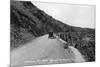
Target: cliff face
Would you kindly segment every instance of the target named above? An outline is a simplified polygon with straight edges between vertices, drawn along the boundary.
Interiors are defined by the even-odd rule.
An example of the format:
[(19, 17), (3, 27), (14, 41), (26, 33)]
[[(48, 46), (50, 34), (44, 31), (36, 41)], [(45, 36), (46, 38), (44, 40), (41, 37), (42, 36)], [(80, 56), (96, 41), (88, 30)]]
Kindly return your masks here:
[[(10, 9), (11, 8), (10, 14), (11, 20), (10, 18), (11, 22), (11, 48), (15, 48), (20, 46), (20, 44), (23, 44), (35, 38), (36, 37), (38, 37), (46, 34), (50, 31), (53, 31), (54, 33), (58, 33), (62, 32), (63, 34), (60, 35), (64, 35), (66, 36), (65, 40), (63, 37), (60, 38), (64, 39), (64, 40), (69, 42), (69, 44), (72, 43), (70, 44), (74, 43), (76, 48), (80, 49), (81, 50), (84, 48), (81, 48), (79, 44), (81, 43), (85, 44), (83, 42), (83, 38), (86, 39), (86, 37), (89, 37), (94, 40), (92, 42), (93, 46), (92, 44), (93, 49), (94, 49), (95, 46), (94, 47), (95, 40), (94, 42), (95, 36), (95, 31), (94, 29), (84, 28), (70, 26), (66, 24), (62, 23), (62, 22), (55, 19), (50, 16), (43, 11), (38, 8), (30, 2), (28, 1), (11, 1)], [(94, 61), (94, 50), (93, 51), (92, 58)], [(84, 41), (86, 42), (85, 39)], [(84, 47), (85, 48), (87, 45)], [(86, 49), (89, 50), (91, 49)], [(84, 52), (83, 53), (84, 55)]]

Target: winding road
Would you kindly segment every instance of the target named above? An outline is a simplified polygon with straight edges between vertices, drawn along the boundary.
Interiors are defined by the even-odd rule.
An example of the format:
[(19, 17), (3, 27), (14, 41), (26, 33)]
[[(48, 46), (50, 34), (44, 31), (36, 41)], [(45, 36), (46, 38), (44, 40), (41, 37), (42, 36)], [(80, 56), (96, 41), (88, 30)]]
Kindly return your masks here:
[(39, 37), (28, 43), (24, 46), (16, 49), (12, 51), (11, 52), (11, 66), (16, 66), (31, 65), (44, 64), (59, 63), (64, 63), (79, 62), (85, 62), (85, 60), (79, 51), (75, 48), (71, 46), (67, 46), (69, 47), (66, 49), (64, 49), (64, 45), (65, 43), (63, 40), (59, 39), (50, 39), (48, 38), (48, 34), (40, 37)]

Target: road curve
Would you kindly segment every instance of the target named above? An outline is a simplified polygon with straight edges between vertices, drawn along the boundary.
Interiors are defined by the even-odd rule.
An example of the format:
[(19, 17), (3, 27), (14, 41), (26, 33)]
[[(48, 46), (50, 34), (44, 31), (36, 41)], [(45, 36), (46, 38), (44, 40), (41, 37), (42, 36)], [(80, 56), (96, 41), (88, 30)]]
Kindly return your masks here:
[(50, 39), (49, 40), (48, 35), (43, 35), (45, 36), (42, 36), (38, 38), (37, 38), (29, 43), (28, 43), (24, 46), (12, 51), (11, 52), (11, 66), (17, 66), (30, 65), (43, 64), (58, 63), (64, 63), (79, 62), (83, 62), (85, 61), (81, 54), (78, 50), (73, 47), (69, 46), (68, 49), (64, 49), (63, 46), (64, 46), (63, 42), (62, 42), (57, 39)]

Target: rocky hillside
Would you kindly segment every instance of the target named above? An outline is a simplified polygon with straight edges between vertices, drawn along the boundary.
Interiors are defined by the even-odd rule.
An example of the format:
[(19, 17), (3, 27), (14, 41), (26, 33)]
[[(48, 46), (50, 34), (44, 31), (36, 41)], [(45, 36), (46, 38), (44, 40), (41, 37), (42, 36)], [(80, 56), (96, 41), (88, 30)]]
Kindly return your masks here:
[[(37, 37), (47, 34), (49, 31), (53, 31), (55, 33), (64, 33), (60, 35), (62, 35), (66, 36), (66, 38), (60, 37), (66, 41), (68, 41), (69, 44), (76, 47), (77, 48), (87, 57), (86, 55), (92, 51), (93, 54), (88, 54), (92, 56), (92, 60), (91, 59), (90, 57), (90, 61), (95, 61), (94, 60), (94, 57), (95, 53), (94, 48), (95, 50), (95, 30), (93, 29), (86, 28), (82, 28), (78, 27), (70, 26), (61, 22), (61, 21), (55, 19), (50, 16), (43, 11), (38, 8), (30, 2), (28, 1), (11, 1), (10, 9), (11, 8), (10, 14), (11, 20), (10, 18), (11, 22), (11, 49), (12, 49), (16, 48), (22, 45), (25, 45), (23, 44), (32, 40)], [(87, 44), (91, 42), (90, 41), (92, 38), (93, 40), (91, 41), (93, 45), (92, 46), (89, 44), (91, 47), (91, 50), (90, 48), (88, 49), (86, 44), (84, 47), (84, 48), (83, 47), (84, 42), (85, 43)], [(89, 39), (88, 43), (86, 39), (87, 38)], [(87, 49), (86, 50), (85, 52), (82, 50), (84, 49)], [(90, 52), (85, 53), (87, 51), (89, 51), (90, 49)], [(73, 44), (74, 41), (74, 46)], [(80, 45), (81, 43), (82, 45)], [(90, 39), (89, 38), (90, 36)]]

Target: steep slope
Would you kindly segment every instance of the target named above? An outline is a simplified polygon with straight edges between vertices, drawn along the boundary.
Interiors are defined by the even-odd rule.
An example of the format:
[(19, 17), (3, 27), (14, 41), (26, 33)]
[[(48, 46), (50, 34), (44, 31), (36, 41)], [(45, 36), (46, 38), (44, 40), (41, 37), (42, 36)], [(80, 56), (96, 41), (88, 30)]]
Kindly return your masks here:
[[(10, 13), (11, 21), (11, 49), (13, 49), (25, 44), (26, 43), (32, 40), (37, 37), (47, 34), (50, 31), (54, 31), (52, 32), (59, 34), (57, 33), (62, 33), (60, 34), (62, 39), (68, 42), (68, 44), (73, 46), (80, 50), (80, 52), (84, 55), (85, 55), (86, 58), (88, 58), (88, 61), (94, 61), (95, 59), (95, 33), (95, 29), (83, 28), (71, 26), (68, 25), (63, 23), (60, 21), (56, 19), (52, 18), (52, 16), (50, 16), (43, 11), (38, 8), (30, 2), (28, 1), (11, 1), (11, 6), (10, 4), (11, 9)], [(89, 39), (88, 41), (86, 40)]]
[[(32, 38), (43, 35), (47, 33), (51, 30), (53, 30), (51, 31), (58, 33), (56, 32), (70, 31), (75, 32), (79, 31), (83, 31), (84, 30), (85, 32), (89, 30), (87, 28), (86, 30), (81, 28), (75, 27), (70, 26), (63, 23), (59, 21), (54, 19), (50, 16), (45, 13), (44, 11), (40, 10), (34, 5), (30, 2), (28, 1), (29, 2), (19, 1), (11, 1), (11, 6), (10, 4), (11, 10), (11, 14), (10, 12), (11, 16), (11, 42), (12, 40), (11, 45), (12, 43), (14, 44), (19, 43), (19, 42), (23, 40), (21, 39), (27, 39), (31, 37), (34, 37)], [(90, 30), (88, 31), (92, 31), (94, 30)], [(24, 32), (26, 34), (23, 34)], [(26, 37), (23, 36), (28, 36)], [(22, 34), (20, 34), (21, 32)], [(21, 37), (23, 38), (20, 38)], [(17, 42), (14, 42), (15, 41)]]
[[(27, 38), (34, 37), (32, 38), (43, 35), (49, 32), (49, 30), (56, 31), (54, 32), (62, 31), (62, 29), (58, 26), (57, 25), (52, 23), (52, 21), (51, 17), (47, 15), (42, 11), (40, 10), (30, 2), (25, 2), (15, 1), (11, 1), (11, 6), (10, 4), (11, 8), (11, 14), (10, 12), (11, 16), (11, 45), (16, 47), (15, 44), (16, 44), (18, 45), (22, 39), (29, 39)], [(28, 36), (25, 38), (24, 37), (24, 36)], [(27, 35), (28, 34), (30, 35)]]

